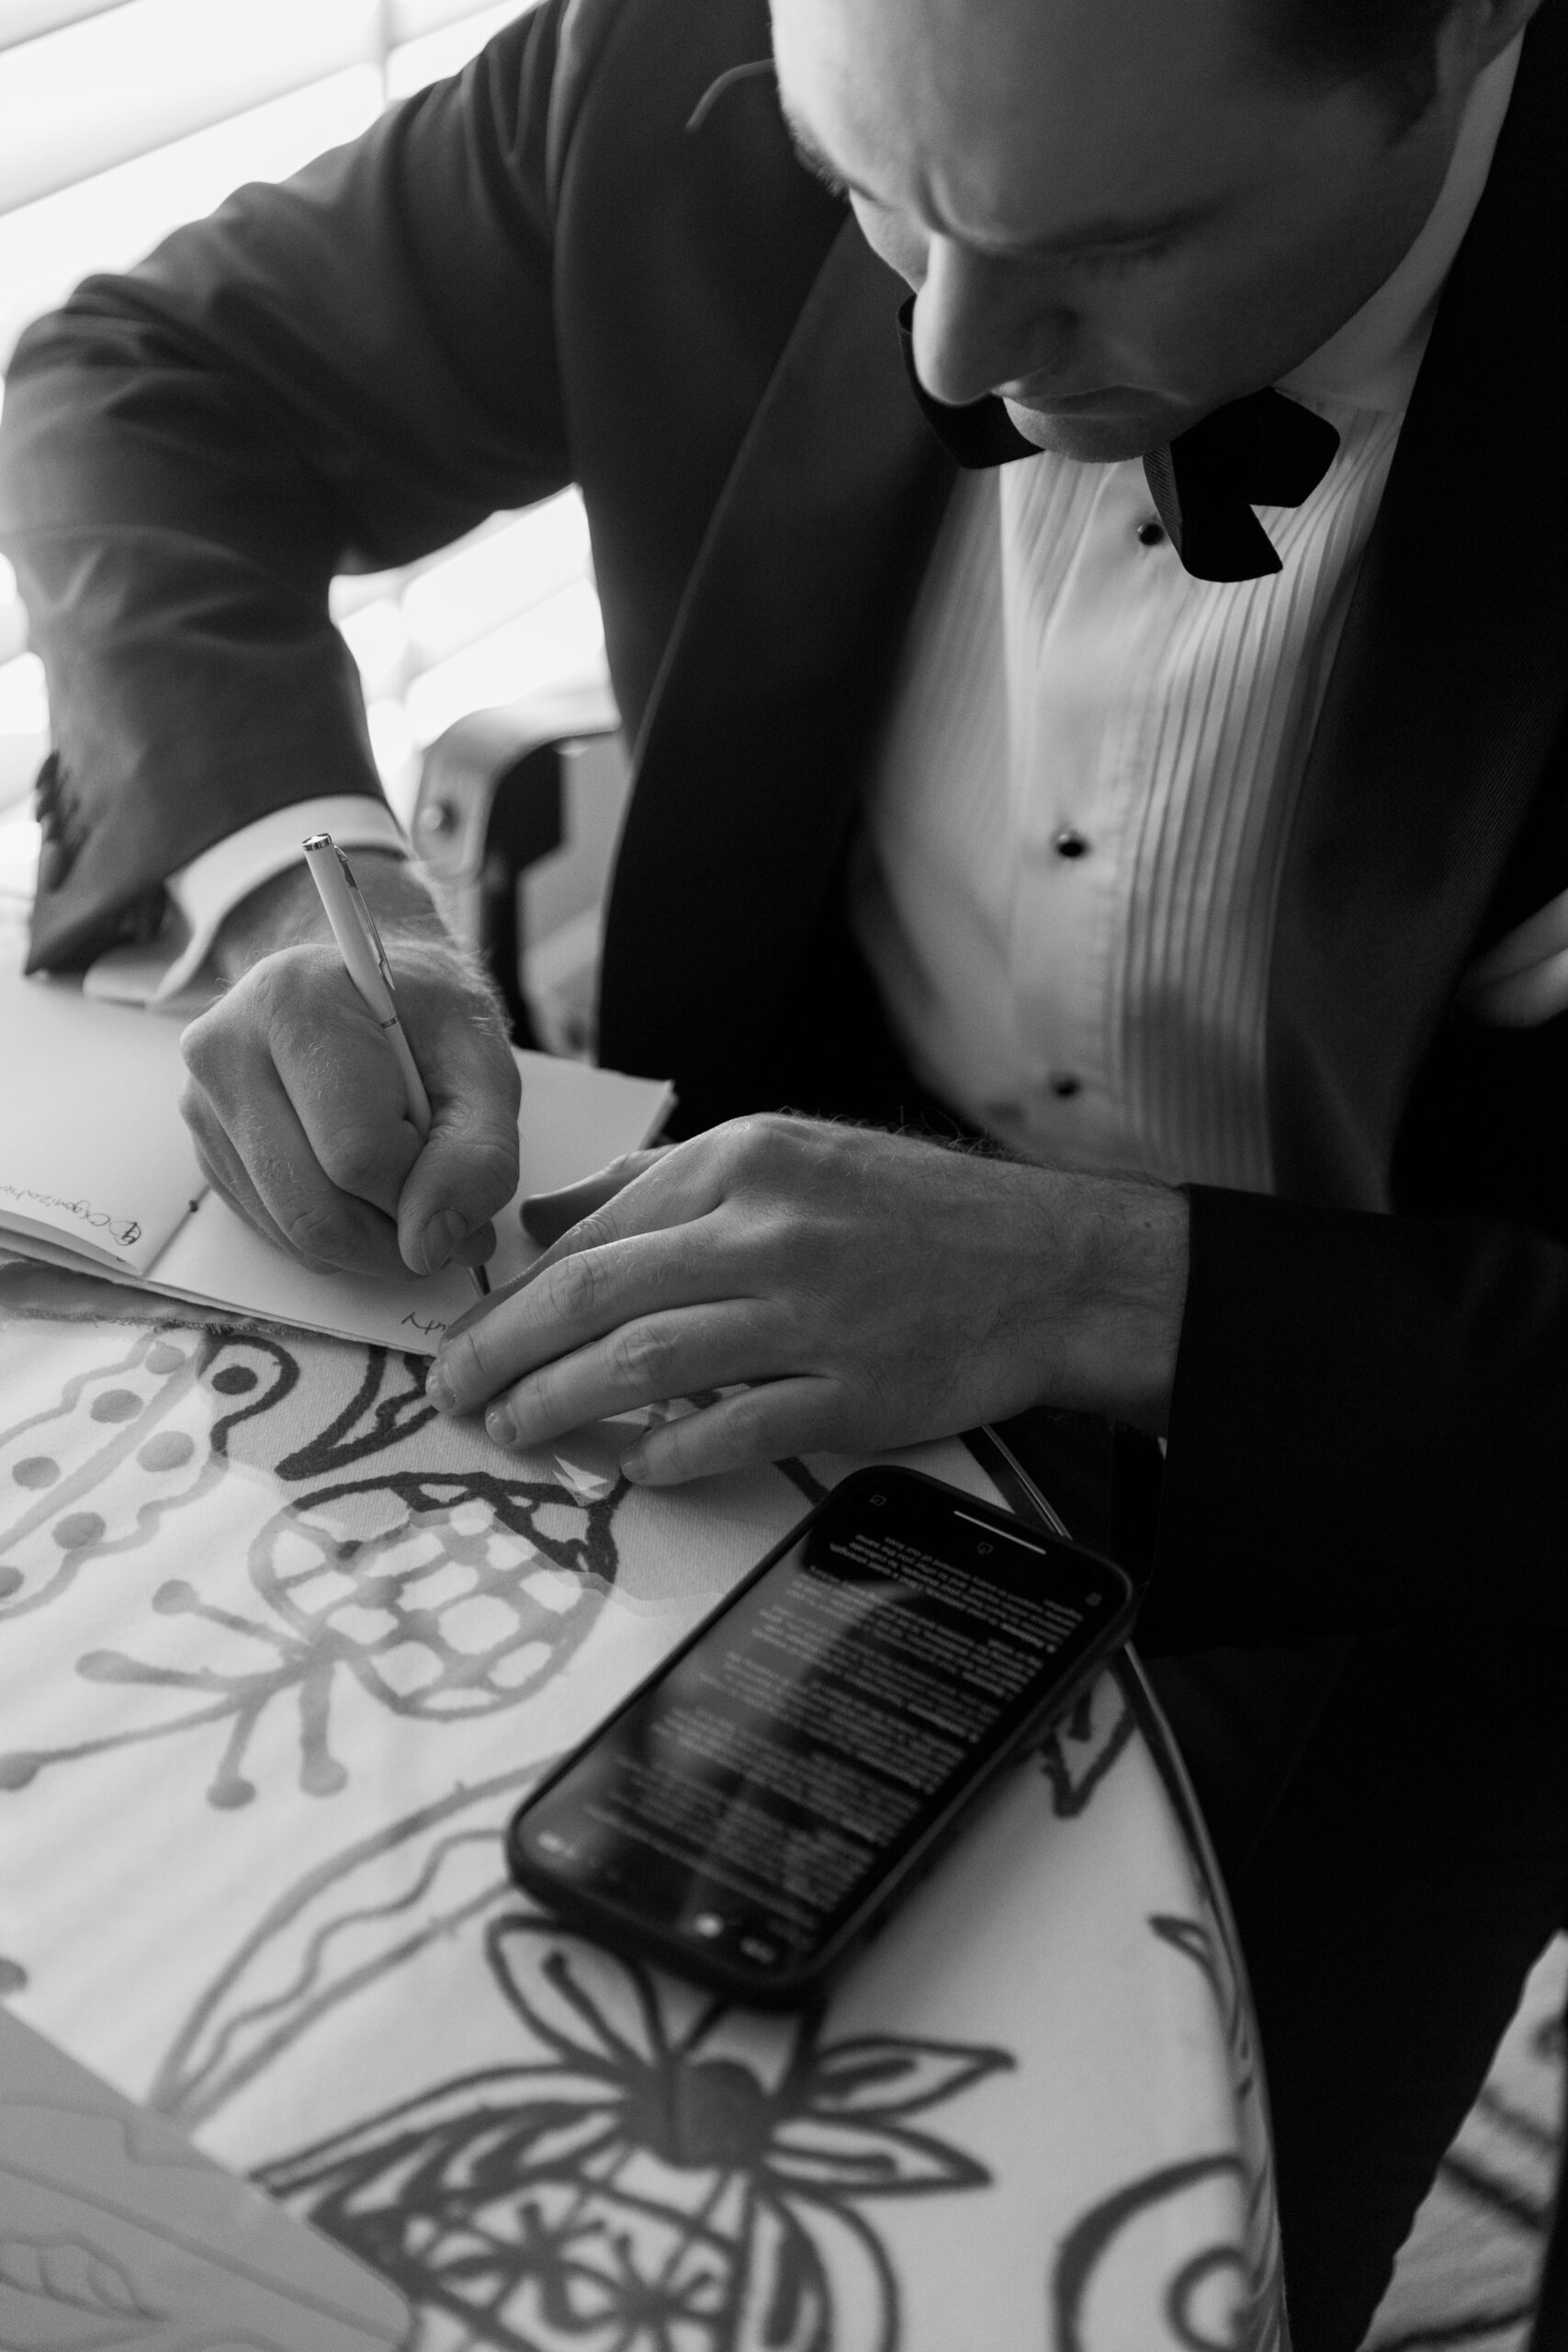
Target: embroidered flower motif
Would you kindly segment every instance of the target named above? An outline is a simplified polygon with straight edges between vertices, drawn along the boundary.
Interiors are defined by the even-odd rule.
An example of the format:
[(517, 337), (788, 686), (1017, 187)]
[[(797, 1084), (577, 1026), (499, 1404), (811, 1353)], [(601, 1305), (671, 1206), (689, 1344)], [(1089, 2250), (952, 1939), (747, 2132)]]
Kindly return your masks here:
[(869, 2199), (986, 2187), (987, 2170), (915, 2120), (1012, 2061), (1000, 2050), (873, 2034), (823, 2042), (819, 2013), (773, 2018), (742, 2012), (534, 1918), (496, 1921), (487, 1939), (491, 1970), (536, 2054), (523, 2064), (459, 2079), (264, 2171), (262, 2183), (392, 2278), (415, 2302), (464, 2318), (479, 2341), (514, 2352), (822, 2352), (847, 2340), (889, 2352), (899, 2339), (897, 2285), (886, 2250), (861, 2207)]

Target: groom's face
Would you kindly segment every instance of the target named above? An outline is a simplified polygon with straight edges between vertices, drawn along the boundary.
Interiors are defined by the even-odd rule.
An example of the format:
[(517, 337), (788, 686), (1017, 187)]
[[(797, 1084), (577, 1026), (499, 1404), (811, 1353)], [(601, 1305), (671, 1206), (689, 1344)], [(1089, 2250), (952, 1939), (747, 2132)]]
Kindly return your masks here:
[(1280, 64), (1261, 43), (1262, 0), (773, 0), (782, 101), (802, 149), (846, 187), (867, 240), (917, 290), (914, 350), (922, 381), (938, 399), (959, 403), (998, 390), (1021, 431), (1041, 446), (1090, 460), (1133, 456), (1156, 446), (1219, 403), (1277, 379), (1325, 341), (1385, 279), (1414, 239), (1439, 190), (1474, 68), (1472, 10), (1460, 6), (1438, 40), (1438, 94), (1415, 124), (1402, 127), (1384, 98), (1360, 81), (1326, 86)]

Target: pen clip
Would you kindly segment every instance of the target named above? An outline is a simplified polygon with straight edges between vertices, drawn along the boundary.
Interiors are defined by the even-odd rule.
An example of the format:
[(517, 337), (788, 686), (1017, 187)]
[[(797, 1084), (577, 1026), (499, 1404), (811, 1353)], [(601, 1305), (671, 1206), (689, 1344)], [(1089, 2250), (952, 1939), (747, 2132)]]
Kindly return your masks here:
[(390, 966), (377, 925), (345, 854), (334, 841), (332, 845), (356, 915), (374, 956), (384, 985), (394, 1006), (396, 1001), (396, 992)]

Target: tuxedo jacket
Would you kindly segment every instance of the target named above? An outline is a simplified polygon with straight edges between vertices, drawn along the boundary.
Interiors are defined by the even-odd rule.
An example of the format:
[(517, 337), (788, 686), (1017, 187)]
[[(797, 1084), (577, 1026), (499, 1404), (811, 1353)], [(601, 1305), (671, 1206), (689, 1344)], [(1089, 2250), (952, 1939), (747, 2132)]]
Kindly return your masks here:
[[(283, 187), (250, 187), (124, 277), (91, 280), (18, 348), (5, 412), (4, 520), (50, 680), (55, 734), (32, 962), (69, 968), (161, 910), (163, 876), (235, 827), (310, 792), (377, 791), (353, 665), (324, 611), (333, 571), (397, 564), (574, 481), (586, 499), (611, 671), (637, 767), (608, 909), (600, 1036), (607, 1063), (675, 1075), (691, 1124), (777, 1102), (781, 1070), (843, 1056), (861, 1028), (820, 978), (850, 967), (833, 931), (844, 854), (900, 636), (953, 475), (904, 382), (894, 317), (902, 290), (789, 149), (777, 105), (762, 0), (545, 0), (474, 61)], [(1568, 1624), (1568, 1017), (1514, 1031), (1469, 1025), (1454, 1009), (1456, 979), (1482, 949), (1568, 886), (1568, 440), (1562, 429), (1565, 205), (1560, 119), (1568, 0), (1550, 0), (1531, 28), (1488, 187), (1447, 287), (1334, 667), (1289, 838), (1268, 997), (1268, 1088), (1278, 1197), (1199, 1190), (1151, 1608), (1191, 1639), (1285, 1635), (1454, 1611)]]

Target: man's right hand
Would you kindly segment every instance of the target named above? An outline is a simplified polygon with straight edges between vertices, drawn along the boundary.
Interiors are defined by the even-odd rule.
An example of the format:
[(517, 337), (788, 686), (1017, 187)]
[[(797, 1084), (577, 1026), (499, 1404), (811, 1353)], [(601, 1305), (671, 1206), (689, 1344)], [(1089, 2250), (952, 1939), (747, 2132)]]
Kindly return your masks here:
[[(182, 1043), (191, 1077), (182, 1104), (207, 1179), (265, 1238), (307, 1266), (386, 1275), (432, 1272), (449, 1261), (481, 1263), (495, 1247), (491, 1220), (513, 1196), (518, 1179), (517, 1113), (520, 1086), (498, 1004), (468, 959), (445, 937), (413, 879), (376, 875), (389, 861), (366, 857), (360, 872), (386, 936), (402, 1023), (432, 1104), (432, 1132), (423, 1144), (409, 1118), (398, 1061), (331, 944), (310, 934), (325, 929), (307, 876), (284, 876), (220, 945), (220, 967), (240, 975), (218, 1003), (186, 1030)], [(268, 951), (279, 931), (298, 943)]]

